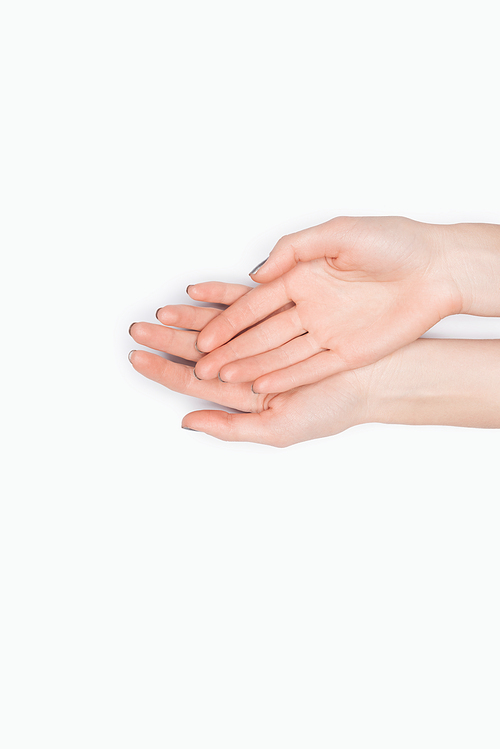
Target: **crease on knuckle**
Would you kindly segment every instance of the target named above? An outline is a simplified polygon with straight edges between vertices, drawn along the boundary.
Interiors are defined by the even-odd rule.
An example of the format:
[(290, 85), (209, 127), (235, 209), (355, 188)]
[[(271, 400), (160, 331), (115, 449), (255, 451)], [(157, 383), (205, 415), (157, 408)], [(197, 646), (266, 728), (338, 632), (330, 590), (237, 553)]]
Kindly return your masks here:
[(216, 322), (221, 323), (224, 328), (225, 326), (226, 332), (230, 334), (224, 337), (230, 338), (234, 337), (240, 330), (240, 327), (236, 319), (235, 321), (232, 316), (223, 312), (219, 317), (215, 319)]

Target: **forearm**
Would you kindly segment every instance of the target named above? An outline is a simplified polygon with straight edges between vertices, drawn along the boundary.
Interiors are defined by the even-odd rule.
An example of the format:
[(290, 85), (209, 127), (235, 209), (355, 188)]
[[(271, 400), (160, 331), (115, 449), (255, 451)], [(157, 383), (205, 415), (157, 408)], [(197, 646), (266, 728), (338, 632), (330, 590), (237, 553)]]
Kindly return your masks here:
[(433, 424), (487, 428), (500, 428), (500, 341), (420, 339), (374, 365), (368, 379), (366, 421), (375, 422), (422, 425)]
[(500, 226), (492, 224), (472, 224), (443, 225), (441, 236), (444, 250), (443, 254), (448, 270), (459, 293), (461, 302), (459, 312), (467, 314), (483, 316), (500, 316)]

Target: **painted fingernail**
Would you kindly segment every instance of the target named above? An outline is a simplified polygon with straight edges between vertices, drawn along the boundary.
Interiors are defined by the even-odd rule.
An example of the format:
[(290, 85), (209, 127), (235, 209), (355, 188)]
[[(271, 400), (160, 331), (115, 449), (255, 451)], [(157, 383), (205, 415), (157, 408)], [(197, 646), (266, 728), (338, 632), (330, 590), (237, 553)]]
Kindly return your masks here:
[(162, 307), (158, 308), (155, 314), (156, 319), (159, 319), (158, 316), (159, 311), (163, 308), (160, 308)]
[(220, 371), (217, 376), (220, 382), (226, 384), (226, 381), (223, 380), (220, 375)]
[(261, 393), (256, 392), (254, 389), (254, 387), (252, 383), (251, 388), (252, 392), (256, 395), (260, 395)]
[(131, 335), (131, 328), (136, 324), (135, 322), (131, 324), (128, 331), (129, 335)]
[(132, 361), (131, 358), (132, 354), (136, 351), (135, 350), (131, 350), (128, 355), (128, 358), (130, 362)]
[(249, 275), (253, 275), (258, 272), (259, 269), (267, 262), (268, 258), (266, 258), (266, 259), (257, 265), (249, 274)]
[(201, 355), (203, 355), (208, 352), (204, 352), (199, 349), (197, 345), (197, 341), (194, 342), (194, 347), (197, 352)]
[(195, 369), (193, 369), (193, 373), (196, 379), (200, 381), (201, 381), (201, 379), (196, 373)]
[(193, 431), (194, 432), (199, 431), (192, 428), (186, 426), (182, 426), (181, 424), (181, 428), (185, 430)]
[(186, 288), (186, 294), (189, 294), (189, 290), (191, 287), (191, 285), (188, 285)]

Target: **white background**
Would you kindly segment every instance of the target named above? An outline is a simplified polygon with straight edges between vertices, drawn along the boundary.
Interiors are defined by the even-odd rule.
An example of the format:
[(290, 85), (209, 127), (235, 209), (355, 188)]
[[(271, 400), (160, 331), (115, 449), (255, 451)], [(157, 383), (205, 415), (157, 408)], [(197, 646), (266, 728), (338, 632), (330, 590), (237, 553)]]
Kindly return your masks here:
[[(130, 322), (150, 320), (161, 304), (185, 302), (185, 285), (209, 279), (242, 282), (282, 234), (343, 214), (400, 214), (428, 222), (500, 221), (499, 50), (495, 4), (327, 2), (70, 2), (5, 0), (0, 13), (1, 116), (0, 120), (3, 487), (0, 524), (0, 742), (3, 748), (323, 749), (499, 747), (500, 432), (441, 427), (362, 426), (335, 437), (280, 450), (251, 444), (229, 444), (179, 429), (185, 412), (210, 405), (169, 392), (135, 374), (127, 360)], [(499, 321), (454, 319), (442, 324), (439, 335), (500, 337)]]

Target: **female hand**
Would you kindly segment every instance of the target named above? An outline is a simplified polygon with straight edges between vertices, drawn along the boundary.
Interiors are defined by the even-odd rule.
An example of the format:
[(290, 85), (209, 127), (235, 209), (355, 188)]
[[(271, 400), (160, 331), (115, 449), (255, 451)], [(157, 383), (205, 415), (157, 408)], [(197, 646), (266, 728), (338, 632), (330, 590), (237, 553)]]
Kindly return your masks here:
[[(379, 217), (375, 218), (338, 218), (321, 225), (283, 238), (272, 251), (268, 260), (252, 276), (261, 283), (206, 326), (198, 336), (197, 345), (201, 351), (210, 353), (196, 365), (196, 375), (202, 379), (210, 379), (218, 375), (226, 382), (253, 382), (254, 392), (275, 392), (320, 380), (334, 373), (368, 365), (416, 339), (445, 316), (461, 312), (476, 314), (498, 314), (498, 290), (493, 281), (500, 257), (499, 227), (488, 225), (429, 225), (402, 218)], [(290, 302), (295, 306), (241, 333), (245, 329), (262, 320), (279, 307)], [(192, 288), (193, 293), (203, 294), (203, 284)], [(476, 275), (480, 280), (481, 293), (477, 293)]]
[[(342, 373), (316, 384), (303, 387), (280, 394), (257, 395), (253, 392), (250, 384), (225, 384), (217, 378), (201, 381), (194, 376), (193, 363), (202, 360), (202, 355), (195, 348), (198, 331), (220, 315), (220, 309), (177, 305), (160, 308), (156, 314), (161, 325), (142, 322), (133, 324), (130, 329), (131, 336), (139, 344), (180, 357), (191, 363), (180, 364), (143, 350), (136, 350), (130, 353), (130, 360), (136, 371), (174, 391), (204, 399), (247, 413), (229, 413), (217, 410), (194, 411), (185, 417), (182, 426), (196, 431), (203, 431), (222, 440), (249, 441), (283, 447), (302, 441), (335, 434), (363, 421), (365, 377), (362, 372)], [(199, 285), (204, 291), (197, 294), (198, 299), (214, 303), (231, 304), (248, 291), (248, 287), (221, 283), (208, 283)], [(188, 287), (188, 293), (192, 293), (193, 287)]]

